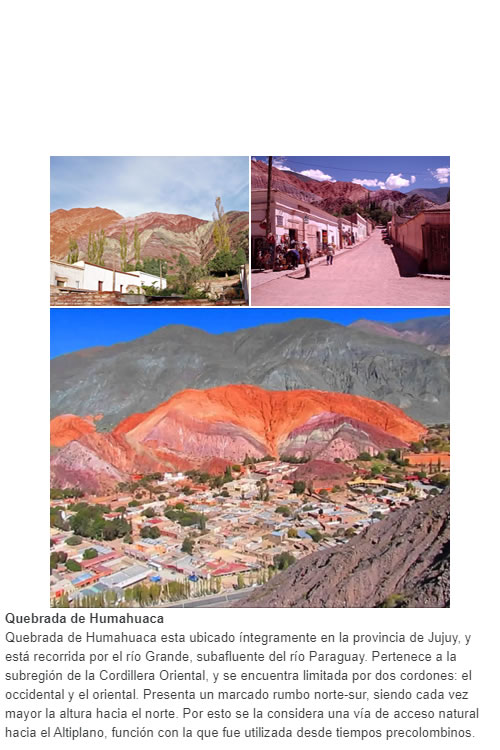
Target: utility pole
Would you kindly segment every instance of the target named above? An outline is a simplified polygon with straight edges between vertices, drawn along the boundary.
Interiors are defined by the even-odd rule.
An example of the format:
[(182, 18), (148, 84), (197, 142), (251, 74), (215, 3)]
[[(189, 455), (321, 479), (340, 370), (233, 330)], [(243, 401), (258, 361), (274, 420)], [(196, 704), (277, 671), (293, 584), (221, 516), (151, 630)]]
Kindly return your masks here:
[(272, 171), (272, 156), (268, 156), (268, 169), (267, 192), (266, 215), (266, 238), (271, 232), (270, 209), (271, 193)]

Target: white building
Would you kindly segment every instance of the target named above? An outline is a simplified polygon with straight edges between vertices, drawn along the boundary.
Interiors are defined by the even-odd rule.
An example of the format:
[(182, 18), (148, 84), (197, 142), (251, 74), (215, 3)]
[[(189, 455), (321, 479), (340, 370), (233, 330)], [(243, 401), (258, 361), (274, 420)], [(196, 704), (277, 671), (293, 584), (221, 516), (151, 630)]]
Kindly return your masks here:
[(135, 292), (139, 291), (143, 285), (150, 286), (156, 286), (158, 290), (166, 287), (167, 280), (142, 271), (124, 272), (97, 265), (81, 260), (73, 264), (69, 264), (65, 262), (52, 260), (50, 264), (50, 284), (55, 287), (79, 290), (126, 293), (131, 291)]
[[(271, 234), (275, 237), (277, 245), (287, 243), (293, 240), (297, 243), (307, 242), (313, 255), (325, 248), (330, 243), (339, 249), (365, 238), (371, 231), (371, 223), (358, 214), (347, 217), (337, 217), (317, 207), (304, 202), (280, 191), (271, 190), (270, 213)], [(267, 190), (253, 190), (251, 196), (252, 207), (251, 220), (252, 251), (255, 252), (266, 238), (266, 216)]]

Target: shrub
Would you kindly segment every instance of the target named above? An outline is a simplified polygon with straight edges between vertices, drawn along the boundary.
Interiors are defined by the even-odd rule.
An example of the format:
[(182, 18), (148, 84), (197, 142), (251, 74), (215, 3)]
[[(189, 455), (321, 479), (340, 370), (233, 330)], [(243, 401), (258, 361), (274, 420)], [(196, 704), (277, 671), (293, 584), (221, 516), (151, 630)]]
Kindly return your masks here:
[(76, 560), (70, 559), (66, 561), (66, 567), (69, 571), (73, 572), (77, 572), (82, 570), (82, 567)]
[(283, 552), (278, 555), (274, 556), (273, 561), (274, 567), (279, 570), (284, 570), (294, 563), (296, 559), (293, 554), (287, 552)]
[(368, 452), (362, 452), (358, 455), (358, 459), (356, 460), (365, 461), (370, 461), (372, 457), (371, 456)]
[(317, 543), (323, 538), (321, 533), (320, 533), (318, 529), (314, 528), (310, 529), (307, 529), (307, 533), (311, 538), (313, 541)]
[(70, 546), (76, 546), (80, 544), (81, 544), (82, 540), (81, 536), (73, 535), (66, 540), (66, 544)]

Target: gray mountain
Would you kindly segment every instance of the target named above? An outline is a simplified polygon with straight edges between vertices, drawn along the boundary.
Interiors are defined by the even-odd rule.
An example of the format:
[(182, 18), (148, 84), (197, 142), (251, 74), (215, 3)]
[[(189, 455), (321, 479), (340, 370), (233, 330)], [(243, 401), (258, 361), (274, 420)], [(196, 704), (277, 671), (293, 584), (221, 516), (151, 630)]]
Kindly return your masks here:
[(271, 324), (218, 335), (209, 334), (199, 329), (176, 325), (166, 326), (142, 338), (108, 347), (87, 349), (53, 358), (51, 370), (51, 416), (67, 413), (80, 415), (101, 414), (100, 429), (108, 429), (130, 414), (149, 410), (179, 391), (189, 388), (203, 389), (220, 385), (247, 383), (274, 390), (316, 389), (361, 395), (395, 404), (415, 418), (426, 423), (447, 422), (449, 413), (449, 360), (419, 345), (407, 341), (357, 330), (318, 319), (307, 318), (280, 324)]
[(405, 194), (409, 196), (417, 195), (438, 204), (443, 204), (447, 202), (448, 198), (447, 198), (450, 188), (448, 187), (439, 187), (435, 188), (426, 188), (428, 189), (420, 188), (414, 189)]
[(423, 346), (440, 354), (448, 355), (450, 348), (450, 317), (444, 316), (434, 316), (393, 323), (386, 323), (361, 319), (352, 323), (350, 327), (370, 333), (403, 339)]

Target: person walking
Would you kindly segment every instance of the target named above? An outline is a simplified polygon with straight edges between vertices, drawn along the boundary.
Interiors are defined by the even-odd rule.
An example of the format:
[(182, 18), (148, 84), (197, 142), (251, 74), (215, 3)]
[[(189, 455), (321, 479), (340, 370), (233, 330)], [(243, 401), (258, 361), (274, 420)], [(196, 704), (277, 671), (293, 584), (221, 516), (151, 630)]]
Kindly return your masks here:
[(328, 265), (332, 265), (333, 263), (333, 259), (334, 253), (332, 244), (331, 243), (327, 245), (326, 256), (326, 264)]
[(305, 269), (305, 276), (302, 278), (310, 278), (310, 271), (311, 251), (307, 243), (303, 241), (302, 246), (302, 257)]

